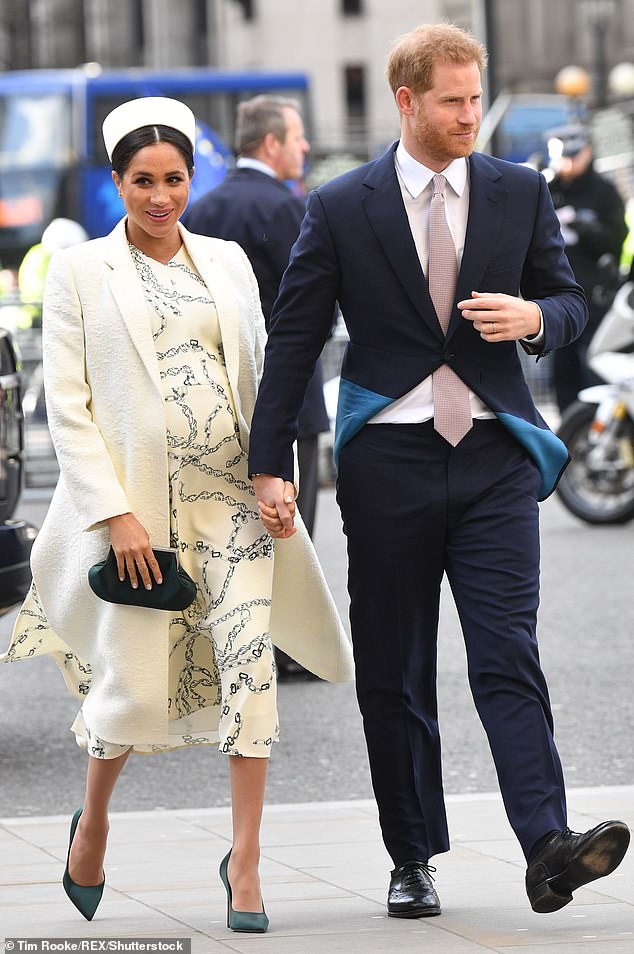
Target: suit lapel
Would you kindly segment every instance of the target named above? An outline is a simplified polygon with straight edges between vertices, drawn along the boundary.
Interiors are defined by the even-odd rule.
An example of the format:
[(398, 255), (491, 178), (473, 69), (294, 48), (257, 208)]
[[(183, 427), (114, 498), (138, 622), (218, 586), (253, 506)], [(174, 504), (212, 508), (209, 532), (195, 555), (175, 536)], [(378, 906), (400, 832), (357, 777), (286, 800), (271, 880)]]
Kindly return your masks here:
[[(501, 183), (501, 174), (483, 155), (473, 154), (470, 160), (469, 203), (469, 210), (465, 242), (460, 271), (458, 277), (455, 302), (470, 298), (472, 290), (487, 291), (492, 289), (480, 288), (483, 276), (497, 242), (503, 215), (506, 192)], [(448, 339), (460, 326), (462, 320), (459, 310), (454, 307), (447, 334)]]
[(370, 189), (362, 201), (371, 227), (385, 255), (416, 308), (436, 336), (442, 339), (442, 334), (429, 293), (426, 279), (422, 270), (411, 231), (394, 165), (395, 145), (374, 164), (363, 183)]

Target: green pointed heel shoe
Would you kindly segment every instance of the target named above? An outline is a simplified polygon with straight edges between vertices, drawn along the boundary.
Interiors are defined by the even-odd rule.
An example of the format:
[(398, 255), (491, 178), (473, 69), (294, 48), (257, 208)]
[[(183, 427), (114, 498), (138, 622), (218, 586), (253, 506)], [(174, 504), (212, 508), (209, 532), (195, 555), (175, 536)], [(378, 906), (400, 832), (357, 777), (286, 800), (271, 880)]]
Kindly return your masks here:
[(70, 853), (78, 822), (83, 809), (79, 808), (75, 813), (71, 823), (69, 845), (66, 865), (63, 877), (63, 886), (67, 896), (84, 917), (88, 920), (92, 919), (101, 900), (105, 884), (105, 878), (99, 885), (91, 886), (82, 886), (75, 883), (69, 875), (69, 863)]
[(264, 909), (264, 905), (261, 913), (236, 911), (232, 907), (232, 890), (228, 878), (228, 862), (231, 854), (230, 850), (220, 864), (219, 873), (227, 894), (227, 925), (232, 931), (250, 933), (265, 933), (269, 925), (269, 920)]

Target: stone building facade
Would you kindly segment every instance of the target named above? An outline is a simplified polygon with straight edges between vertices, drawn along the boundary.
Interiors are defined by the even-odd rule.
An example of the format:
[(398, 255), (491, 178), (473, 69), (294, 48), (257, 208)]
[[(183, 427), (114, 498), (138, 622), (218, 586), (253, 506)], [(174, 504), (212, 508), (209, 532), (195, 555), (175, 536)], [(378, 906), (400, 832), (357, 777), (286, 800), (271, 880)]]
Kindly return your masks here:
[(384, 75), (386, 54), (394, 40), (419, 22), (449, 19), (485, 38), (486, 12), (494, 17), (493, 62), (497, 88), (515, 91), (552, 91), (553, 78), (563, 66), (574, 63), (593, 72), (602, 49), (606, 69), (622, 61), (634, 61), (634, 0), (471, 0), (255, 0), (94, 0), (0, 0), (0, 69), (73, 66), (89, 61), (99, 62), (103, 68), (137, 66), (168, 68), (202, 64), (231, 68), (300, 69), (308, 74), (311, 85), (311, 132), (314, 145), (319, 152), (346, 151), (370, 156), (398, 134), (397, 116)]

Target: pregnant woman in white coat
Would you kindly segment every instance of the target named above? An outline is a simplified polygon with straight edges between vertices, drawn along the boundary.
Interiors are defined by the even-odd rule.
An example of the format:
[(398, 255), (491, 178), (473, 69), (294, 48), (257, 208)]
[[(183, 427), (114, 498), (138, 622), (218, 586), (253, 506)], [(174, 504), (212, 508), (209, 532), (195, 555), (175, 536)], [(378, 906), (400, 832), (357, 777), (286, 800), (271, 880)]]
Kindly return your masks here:
[[(104, 137), (126, 216), (110, 235), (56, 254), (49, 268), (43, 314), (45, 381), (50, 426), (60, 466), (60, 480), (32, 554), (33, 586), (19, 616), (5, 662), (51, 653), (61, 667), (68, 687), (83, 702), (72, 729), (89, 756), (85, 802), (73, 817), (64, 886), (69, 898), (89, 920), (102, 898), (110, 796), (129, 752), (152, 753), (195, 744), (213, 744), (230, 757), (234, 843), (219, 870), (228, 895), (228, 926), (237, 931), (262, 932), (268, 927), (258, 879), (259, 835), (268, 758), (278, 734), (273, 642), (327, 680), (345, 680), (353, 673), (349, 646), (306, 533), (274, 544), (263, 527), (247, 472), (248, 433), (263, 353), (264, 327), (256, 282), (247, 259), (236, 244), (189, 234), (178, 222), (188, 203), (195, 137), (194, 115), (180, 102), (154, 97), (124, 103), (105, 118)], [(103, 558), (112, 544), (121, 578), (129, 577), (132, 587), (160, 587), (161, 577), (152, 547), (173, 547), (196, 585), (196, 598), (185, 611), (164, 611), (103, 602), (87, 586), (88, 567)]]

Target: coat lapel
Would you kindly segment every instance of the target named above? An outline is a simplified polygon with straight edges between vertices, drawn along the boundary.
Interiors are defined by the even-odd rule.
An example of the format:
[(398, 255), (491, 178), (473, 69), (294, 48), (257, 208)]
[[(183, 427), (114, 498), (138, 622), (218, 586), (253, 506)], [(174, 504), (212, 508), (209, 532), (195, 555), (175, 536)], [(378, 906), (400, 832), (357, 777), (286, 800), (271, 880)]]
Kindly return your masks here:
[(442, 339), (442, 334), (429, 293), (427, 282), (423, 273), (409, 225), (394, 164), (395, 145), (373, 165), (364, 182), (369, 191), (362, 201), (372, 229), (394, 271), (417, 309), (436, 336)]
[[(161, 389), (160, 376), (147, 305), (134, 263), (128, 249), (124, 218), (115, 228), (108, 238), (105, 260), (111, 270), (108, 279), (111, 291), (134, 345), (157, 389)], [(228, 376), (234, 391), (237, 386), (239, 367), (239, 338), (235, 330), (239, 328), (239, 308), (235, 293), (223, 267), (216, 257), (209, 253), (209, 245), (198, 241), (197, 237), (178, 224), (181, 235), (188, 252), (215, 302), (220, 326)]]
[(108, 237), (105, 259), (106, 265), (110, 267), (108, 278), (109, 287), (131, 338), (155, 387), (161, 391), (160, 376), (148, 309), (136, 268), (128, 248), (124, 217)]

